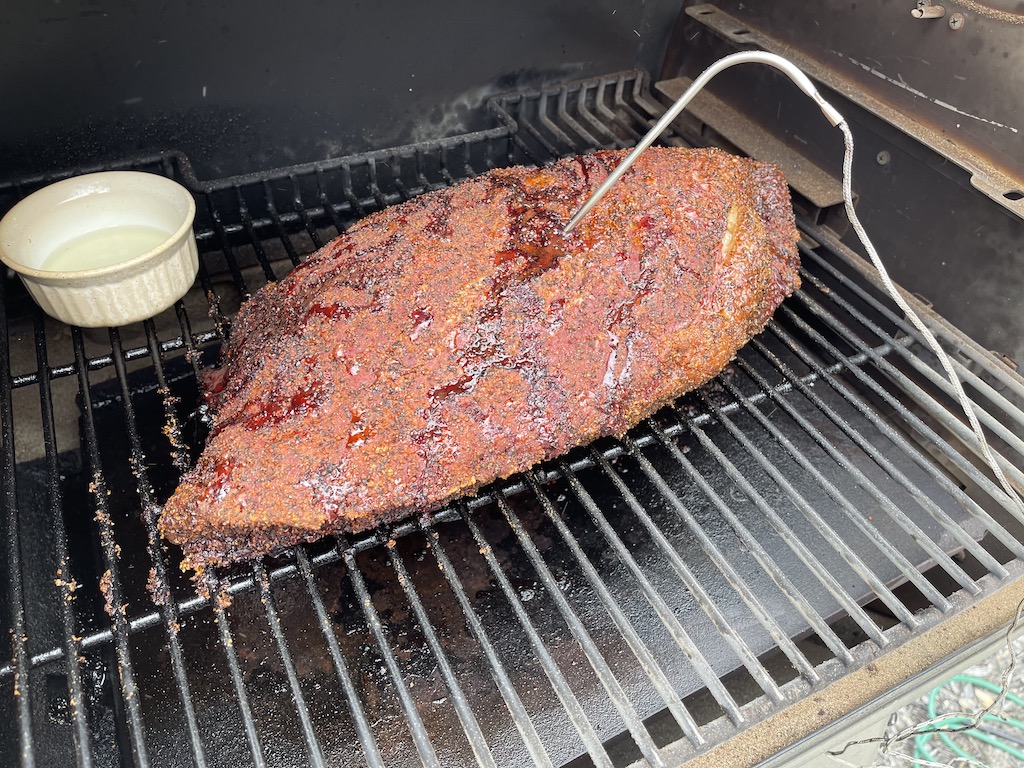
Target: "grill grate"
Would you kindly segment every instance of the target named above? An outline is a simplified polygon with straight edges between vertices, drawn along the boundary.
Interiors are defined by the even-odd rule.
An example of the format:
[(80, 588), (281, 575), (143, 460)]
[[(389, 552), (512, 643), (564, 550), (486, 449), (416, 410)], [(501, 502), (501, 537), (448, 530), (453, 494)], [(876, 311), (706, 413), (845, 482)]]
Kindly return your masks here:
[[(635, 71), (491, 102), (496, 129), (426, 144), (210, 183), (195, 180), (186, 158), (174, 153), (132, 164), (183, 180), (199, 198), (200, 290), (154, 321), (98, 334), (54, 326), (12, 285), (0, 285), (0, 388), (6, 545), (3, 553), (0, 761), (20, 765), (106, 765), (564, 764), (581, 756), (601, 767), (643, 757), (652, 765), (666, 765), (664, 745), (674, 741), (673, 758), (696, 754), (948, 619), (1022, 572), (1021, 521), (973, 452), (969, 432), (929, 354), (838, 238), (809, 215), (802, 223), (803, 287), (715, 382), (647, 420), (620, 440), (600, 441), (437, 513), (357, 538), (328, 541), (222, 574), (210, 601), (196, 595), (155, 532), (158, 509), (203, 443), (196, 415), (199, 371), (210, 362), (239, 302), (366, 213), (492, 167), (633, 143), (661, 111)], [(934, 315), (927, 320), (951, 349), (1010, 478), (1022, 484), (1024, 382)], [(0, 188), (4, 208), (49, 178)], [(71, 405), (79, 414), (68, 430), (59, 416)], [(30, 344), (36, 353), (25, 362), (15, 353)]]

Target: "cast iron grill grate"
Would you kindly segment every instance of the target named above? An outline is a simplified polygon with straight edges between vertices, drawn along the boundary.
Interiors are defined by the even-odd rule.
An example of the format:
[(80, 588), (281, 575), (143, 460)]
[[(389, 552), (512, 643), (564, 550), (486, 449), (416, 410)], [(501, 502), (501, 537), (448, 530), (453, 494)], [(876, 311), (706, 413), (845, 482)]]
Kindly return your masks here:
[[(676, 741), (672, 759), (702, 751), (967, 608), (1022, 572), (1021, 522), (971, 450), (967, 430), (929, 356), (833, 232), (807, 221), (803, 225), (803, 288), (715, 382), (644, 422), (622, 439), (601, 441), (430, 516), (357, 538), (329, 541), (219, 575), (221, 588), (212, 601), (197, 597), (154, 531), (158, 509), (202, 445), (197, 378), (214, 356), (237, 303), (364, 214), (488, 168), (634, 143), (659, 111), (640, 73), (626, 73), (491, 102), (498, 127), (468, 136), (211, 183), (197, 182), (185, 158), (171, 154), (131, 164), (177, 177), (196, 192), (201, 290), (152, 322), (96, 333), (53, 326), (11, 285), (3, 284), (0, 342), (4, 515), (3, 666), (0, 670), (0, 761), (16, 765), (427, 765), (566, 763), (582, 756), (600, 766), (639, 758), (665, 765), (664, 744)], [(1021, 484), (1024, 382), (932, 315), (928, 320), (952, 348), (1008, 473)], [(4, 208), (45, 179), (0, 188)], [(79, 411), (72, 430), (63, 430), (58, 414), (72, 403)], [(28, 346), (36, 353), (20, 365), (11, 351)]]

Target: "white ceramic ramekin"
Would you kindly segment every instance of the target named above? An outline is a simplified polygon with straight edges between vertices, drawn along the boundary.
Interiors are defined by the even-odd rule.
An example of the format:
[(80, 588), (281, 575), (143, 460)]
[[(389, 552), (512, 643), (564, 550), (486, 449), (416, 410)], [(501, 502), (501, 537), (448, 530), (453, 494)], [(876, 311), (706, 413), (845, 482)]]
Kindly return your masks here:
[[(198, 271), (198, 253), (192, 227), (196, 208), (191, 194), (177, 183), (159, 175), (133, 171), (111, 171), (84, 175), (60, 181), (36, 191), (15, 205), (0, 222), (0, 261), (19, 274), (30, 294), (49, 315), (70, 324), (86, 327), (116, 326), (144, 320), (170, 307), (190, 289)], [(54, 252), (85, 234), (120, 227), (151, 227), (166, 233), (166, 239), (158, 246), (106, 266), (64, 270), (46, 269), (45, 262)]]

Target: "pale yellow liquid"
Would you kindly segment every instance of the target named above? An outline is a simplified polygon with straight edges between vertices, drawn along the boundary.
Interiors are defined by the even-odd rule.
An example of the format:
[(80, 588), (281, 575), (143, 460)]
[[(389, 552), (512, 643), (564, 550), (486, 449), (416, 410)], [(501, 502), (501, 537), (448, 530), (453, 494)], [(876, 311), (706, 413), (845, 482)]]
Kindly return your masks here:
[(44, 260), (40, 269), (55, 271), (77, 271), (99, 268), (130, 260), (160, 245), (168, 239), (171, 234), (157, 228), (144, 225), (126, 225), (97, 230), (75, 238), (62, 245)]

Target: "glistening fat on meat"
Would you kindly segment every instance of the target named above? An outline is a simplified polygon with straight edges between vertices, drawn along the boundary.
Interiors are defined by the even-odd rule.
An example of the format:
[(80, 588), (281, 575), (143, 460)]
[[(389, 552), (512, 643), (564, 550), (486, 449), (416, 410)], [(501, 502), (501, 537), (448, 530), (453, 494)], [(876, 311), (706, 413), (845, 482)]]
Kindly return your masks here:
[(785, 181), (776, 167), (712, 150), (649, 149), (573, 233), (563, 237), (562, 226), (626, 153), (606, 152), (566, 159), (545, 167), (499, 169), (371, 215), (316, 253), (279, 283), (268, 285), (243, 306), (207, 389), (214, 425), (204, 452), (165, 506), (159, 525), (166, 538), (184, 548), (186, 567), (199, 568), (250, 558), (333, 532), (357, 532), (427, 510), (602, 436), (618, 435), (665, 404), (714, 377), (799, 284), (794, 218)]

